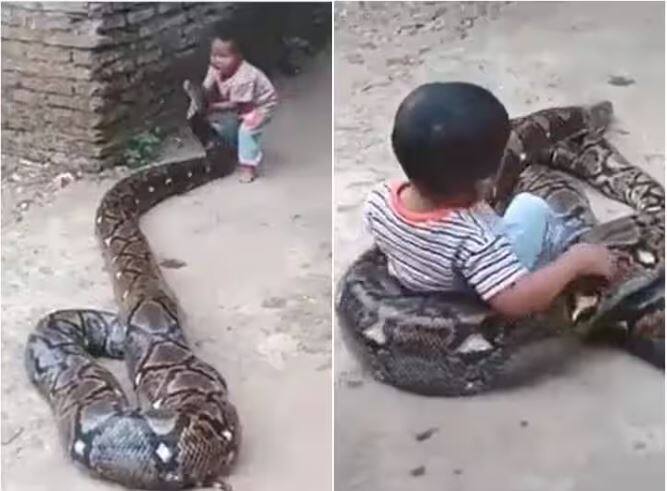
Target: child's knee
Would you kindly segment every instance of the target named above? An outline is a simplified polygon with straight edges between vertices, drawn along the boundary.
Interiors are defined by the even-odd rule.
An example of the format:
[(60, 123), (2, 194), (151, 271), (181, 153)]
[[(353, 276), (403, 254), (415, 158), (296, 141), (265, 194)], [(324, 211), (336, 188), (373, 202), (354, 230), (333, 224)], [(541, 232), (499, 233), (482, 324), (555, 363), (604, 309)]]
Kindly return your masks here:
[(514, 203), (515, 203), (527, 206), (535, 207), (538, 209), (550, 209), (548, 203), (542, 198), (538, 196), (531, 193), (523, 192), (516, 195), (512, 201)]
[(530, 217), (533, 219), (548, 219), (553, 213), (552, 209), (544, 199), (530, 193), (524, 192), (515, 196), (508, 208), (506, 214), (517, 214), (524, 217)]
[(505, 232), (509, 238), (517, 255), (523, 264), (529, 269), (533, 267), (543, 247), (544, 238), (553, 212), (548, 204), (540, 197), (527, 193), (519, 193), (511, 202), (502, 219)]
[(529, 193), (519, 193), (512, 201), (508, 207), (503, 217), (503, 222), (508, 229), (514, 230), (518, 238), (529, 236), (542, 237), (548, 225), (552, 220), (553, 216), (553, 211), (544, 199)]

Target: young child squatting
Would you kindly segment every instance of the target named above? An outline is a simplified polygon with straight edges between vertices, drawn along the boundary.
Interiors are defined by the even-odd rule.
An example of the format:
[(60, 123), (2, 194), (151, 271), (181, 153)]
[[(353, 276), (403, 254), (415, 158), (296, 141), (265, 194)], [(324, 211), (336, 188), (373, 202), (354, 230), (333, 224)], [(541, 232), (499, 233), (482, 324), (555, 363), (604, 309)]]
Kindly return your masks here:
[(212, 40), (210, 55), (210, 64), (203, 85), (208, 105), (207, 118), (224, 144), (237, 149), (241, 175), (241, 182), (252, 182), (257, 176), (257, 168), (262, 160), (263, 154), (260, 144), (262, 133), (271, 118), (278, 101), (276, 90), (266, 75), (260, 70), (244, 59), (236, 41), (232, 37), (218, 36)]

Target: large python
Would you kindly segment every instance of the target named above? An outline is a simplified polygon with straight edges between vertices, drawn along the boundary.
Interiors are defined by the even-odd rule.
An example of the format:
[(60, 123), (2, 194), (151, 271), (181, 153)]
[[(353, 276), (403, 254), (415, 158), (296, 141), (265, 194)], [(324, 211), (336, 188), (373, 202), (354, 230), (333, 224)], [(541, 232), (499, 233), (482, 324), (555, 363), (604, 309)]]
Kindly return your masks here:
[[(117, 314), (85, 309), (55, 311), (42, 318), (28, 340), (25, 360), (29, 377), (51, 405), (64, 444), (71, 458), (97, 476), (134, 488), (165, 490), (207, 486), (228, 487), (223, 478), (236, 459), (241, 439), (241, 428), (236, 409), (229, 400), (225, 380), (216, 369), (196, 356), (189, 346), (182, 328), (182, 316), (175, 296), (164, 281), (155, 258), (139, 226), (139, 217), (159, 202), (223, 176), (232, 169), (235, 160), (232, 151), (209, 145), (210, 130), (203, 117), (203, 101), (200, 91), (187, 81), (185, 87), (192, 101), (190, 123), (195, 134), (207, 149), (206, 156), (142, 169), (118, 182), (104, 195), (96, 212), (96, 231), (112, 281), (119, 310)], [(138, 407), (131, 404), (113, 375), (94, 360), (100, 356), (124, 359), (138, 402)]]
[[(405, 390), (432, 395), (458, 396), (471, 395), (518, 382), (539, 374), (545, 367), (539, 342), (576, 336), (586, 338), (603, 336), (621, 343), (625, 348), (655, 365), (664, 368), (664, 188), (642, 170), (630, 164), (603, 136), (613, 114), (611, 102), (605, 102), (586, 107), (563, 107), (544, 110), (512, 120), (512, 131), (497, 175), (488, 198), (500, 214), (518, 192), (530, 192), (542, 197), (579, 233), (574, 240), (606, 244), (617, 257), (618, 275), (608, 286), (582, 281), (572, 285), (548, 312), (515, 321), (500, 318), (479, 300), (471, 296), (451, 294), (424, 294), (409, 291), (388, 273), (385, 256), (376, 248), (367, 251), (348, 268), (338, 286), (336, 309), (344, 341), (378, 380)], [(603, 223), (597, 222), (580, 181), (587, 183), (606, 196), (632, 207), (633, 214)]]

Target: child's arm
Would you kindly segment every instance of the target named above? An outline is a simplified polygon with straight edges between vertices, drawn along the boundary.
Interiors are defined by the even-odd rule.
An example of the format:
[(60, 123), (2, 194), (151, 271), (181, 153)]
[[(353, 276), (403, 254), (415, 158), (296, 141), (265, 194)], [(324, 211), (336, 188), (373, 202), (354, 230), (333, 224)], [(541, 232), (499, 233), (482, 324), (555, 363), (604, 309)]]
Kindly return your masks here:
[(542, 311), (548, 308), (557, 296), (573, 280), (581, 276), (600, 276), (608, 279), (612, 276), (614, 268), (612, 256), (604, 246), (585, 244), (577, 244), (553, 262), (537, 271), (522, 276), (512, 285), (499, 292), (488, 300), (493, 309), (504, 315), (511, 317), (519, 317)]
[(215, 89), (216, 76), (217, 74), (215, 69), (210, 65), (209, 66), (205, 78), (202, 85), (206, 99), (210, 106), (211, 101), (213, 100)]
[(244, 83), (232, 86), (229, 99), (221, 101), (211, 102), (209, 105), (209, 110), (216, 111), (238, 111), (245, 108), (252, 103), (253, 98), (252, 83)]

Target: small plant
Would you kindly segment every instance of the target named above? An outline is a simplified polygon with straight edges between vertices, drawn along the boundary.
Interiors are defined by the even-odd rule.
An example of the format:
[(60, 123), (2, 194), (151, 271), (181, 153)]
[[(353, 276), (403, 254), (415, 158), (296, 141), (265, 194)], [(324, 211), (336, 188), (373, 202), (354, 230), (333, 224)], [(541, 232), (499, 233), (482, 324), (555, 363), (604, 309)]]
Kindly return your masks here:
[(149, 131), (145, 131), (132, 137), (129, 141), (123, 155), (126, 165), (131, 168), (138, 168), (143, 167), (151, 163), (156, 156), (163, 139), (161, 128), (157, 127)]

